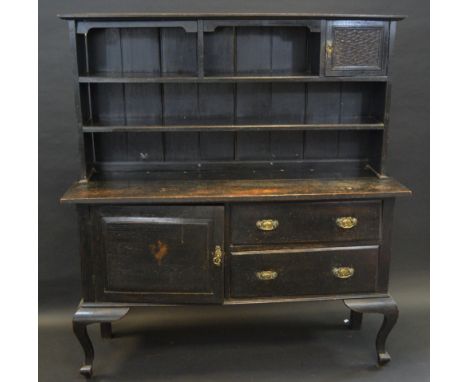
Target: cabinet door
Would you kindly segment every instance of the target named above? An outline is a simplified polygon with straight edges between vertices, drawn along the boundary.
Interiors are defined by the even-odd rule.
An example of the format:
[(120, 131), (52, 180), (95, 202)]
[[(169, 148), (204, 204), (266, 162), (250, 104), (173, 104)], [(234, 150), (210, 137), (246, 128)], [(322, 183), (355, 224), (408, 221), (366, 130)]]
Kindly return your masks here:
[(94, 216), (98, 239), (95, 243), (99, 259), (96, 275), (96, 295), (98, 301), (150, 303), (214, 303), (222, 301), (223, 293), (223, 267), (222, 256), (224, 252), (223, 234), (224, 228), (223, 207), (215, 206), (115, 206), (99, 208)]
[(388, 22), (374, 21), (328, 21), (327, 26), (326, 59), (326, 76), (333, 76), (374, 75), (386, 75), (387, 71), (388, 39)]

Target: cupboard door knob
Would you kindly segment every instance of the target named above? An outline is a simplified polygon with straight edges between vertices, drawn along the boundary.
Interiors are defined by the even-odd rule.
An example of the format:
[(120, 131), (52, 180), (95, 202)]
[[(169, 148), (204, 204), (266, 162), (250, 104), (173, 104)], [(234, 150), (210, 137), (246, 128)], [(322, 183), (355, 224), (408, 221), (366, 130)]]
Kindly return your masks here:
[(328, 42), (326, 45), (326, 52), (328, 57), (332, 57), (331, 56), (333, 52), (333, 46), (331, 42)]
[(337, 278), (342, 279), (347, 279), (353, 276), (354, 274), (354, 268), (350, 267), (334, 267), (332, 270), (333, 275)]
[(221, 246), (217, 245), (215, 248), (214, 254), (213, 257), (213, 263), (214, 265), (219, 267), (221, 265), (223, 256), (223, 252)]
[(278, 228), (279, 224), (279, 221), (277, 220), (270, 219), (266, 219), (264, 220), (260, 220), (256, 222), (256, 227), (261, 230), (264, 231), (272, 231)]
[(337, 226), (343, 229), (350, 229), (354, 227), (358, 224), (358, 219), (354, 217), (346, 216), (348, 217), (340, 217), (336, 219), (336, 222)]
[(277, 278), (278, 274), (276, 271), (272, 271), (270, 270), (268, 271), (264, 271), (256, 272), (256, 277), (260, 280), (264, 280), (262, 281), (269, 280), (273, 280)]

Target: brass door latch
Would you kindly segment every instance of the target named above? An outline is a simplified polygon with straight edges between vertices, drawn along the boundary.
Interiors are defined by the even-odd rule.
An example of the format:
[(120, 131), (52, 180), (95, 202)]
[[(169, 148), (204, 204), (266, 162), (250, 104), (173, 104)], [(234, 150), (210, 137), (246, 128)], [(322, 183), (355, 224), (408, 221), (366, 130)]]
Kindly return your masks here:
[(222, 246), (216, 245), (213, 256), (213, 263), (215, 266), (219, 266), (222, 264), (223, 252), (223, 251), (221, 247)]

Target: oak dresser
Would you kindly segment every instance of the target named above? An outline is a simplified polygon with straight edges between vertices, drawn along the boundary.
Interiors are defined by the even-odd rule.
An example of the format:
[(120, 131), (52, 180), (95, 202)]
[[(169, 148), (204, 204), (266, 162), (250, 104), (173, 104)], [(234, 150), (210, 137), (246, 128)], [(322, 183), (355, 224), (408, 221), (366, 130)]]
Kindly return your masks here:
[(411, 195), (409, 190), (386, 174), (385, 167), (389, 128), (392, 54), (397, 23), (402, 16), (268, 13), (254, 14), (162, 14), (80, 14), (59, 16), (68, 21), (72, 54), (81, 167), (80, 179), (63, 195), (62, 202), (76, 205), (79, 219), (82, 286), (82, 300), (73, 319), (73, 329), (86, 354), (81, 374), (91, 377), (94, 352), (86, 327), (99, 322), (103, 338), (112, 336), (112, 322), (123, 318), (131, 307), (182, 304), (240, 304), (340, 300), (350, 309), (349, 329), (359, 329), (363, 313), (381, 313), (385, 318), (375, 341), (379, 365), (391, 360), (384, 343), (398, 316), (398, 307), (388, 293), (392, 216), (395, 197)]

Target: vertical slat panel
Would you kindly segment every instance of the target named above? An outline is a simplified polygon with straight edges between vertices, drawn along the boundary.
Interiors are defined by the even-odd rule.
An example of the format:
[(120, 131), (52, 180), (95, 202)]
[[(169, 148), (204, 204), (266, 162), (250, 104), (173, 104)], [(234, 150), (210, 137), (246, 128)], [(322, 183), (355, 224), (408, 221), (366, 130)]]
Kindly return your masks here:
[(234, 75), (234, 64), (233, 60), (234, 56), (234, 41), (233, 36), (234, 32), (234, 28), (228, 27), (223, 28), (218, 28), (213, 32), (208, 32), (204, 34), (205, 51), (204, 62), (205, 71), (206, 75)]
[(116, 28), (110, 28), (108, 29), (93, 29), (89, 32), (88, 39), (88, 48), (90, 71), (93, 72), (121, 72), (122, 68), (120, 30)]
[(160, 161), (164, 160), (162, 134), (160, 133), (130, 132), (132, 133), (127, 133), (128, 155), (128, 161), (140, 161), (145, 162)]
[(199, 133), (193, 132), (169, 132), (165, 134), (165, 150), (166, 154), (165, 157), (166, 161), (175, 161), (196, 160), (200, 159), (199, 137)]
[(271, 37), (270, 28), (260, 27), (239, 27), (237, 30), (237, 42), (236, 46), (237, 54), (237, 74), (266, 74), (271, 72)]
[(200, 155), (202, 160), (213, 160), (228, 161), (234, 159), (234, 139), (235, 133), (231, 132), (200, 132)]
[(197, 23), (197, 69), (199, 79), (204, 77), (204, 41), (203, 24), (203, 20), (198, 20)]
[(127, 154), (127, 133), (120, 133), (100, 133), (94, 134), (94, 140), (96, 152), (96, 160), (99, 162), (122, 161), (126, 161), (128, 159)]
[(271, 158), (274, 160), (300, 160), (303, 156), (303, 133), (300, 131), (283, 131), (279, 132), (270, 132), (270, 138)]
[(307, 51), (307, 36), (308, 32), (307, 28), (299, 27), (277, 27), (272, 29), (272, 72), (280, 74), (303, 74), (307, 72), (308, 66), (307, 64), (309, 60), (306, 55)]
[(340, 83), (310, 83), (306, 85), (308, 93), (307, 96), (307, 116), (306, 123), (339, 123), (340, 119)]
[(197, 33), (187, 33), (181, 28), (161, 28), (160, 32), (161, 34), (162, 46), (161, 50), (162, 58), (162, 73), (168, 75), (197, 75)]
[(162, 117), (160, 93), (160, 84), (125, 84), (125, 99), (126, 119), (128, 125), (158, 125), (162, 123)]
[(369, 114), (372, 98), (376, 96), (369, 91), (372, 84), (361, 83), (357, 82), (358, 83), (342, 83), (341, 121), (343, 123), (357, 123), (364, 122), (369, 119)]
[(270, 134), (267, 132), (238, 132), (237, 135), (236, 158), (239, 160), (271, 160), (270, 139)]
[(363, 159), (368, 158), (372, 156), (373, 148), (375, 142), (376, 132), (370, 131), (341, 131), (339, 134), (339, 158), (358, 158)]
[(178, 125), (194, 124), (198, 122), (198, 84), (164, 84), (164, 120), (166, 125)]
[(271, 119), (271, 84), (267, 83), (237, 83), (237, 124), (262, 123), (269, 123)]
[(200, 123), (207, 124), (234, 124), (234, 119), (233, 109), (234, 107), (234, 84), (220, 84), (214, 83), (212, 84), (200, 84), (199, 87), (198, 102)]
[(108, 125), (112, 124), (123, 125), (125, 124), (125, 109), (123, 84), (95, 84), (91, 86), (93, 117), (94, 122), (98, 124)]
[(304, 155), (304, 159), (316, 159), (337, 158), (338, 154), (338, 132), (334, 131), (309, 131), (305, 133)]
[(304, 87), (304, 84), (298, 83), (274, 83), (271, 85), (272, 93), (271, 120), (272, 124), (299, 124), (303, 123), (305, 110)]
[(160, 74), (159, 42), (159, 29), (155, 28), (121, 28), (122, 50), (122, 70), (126, 73), (143, 73)]

